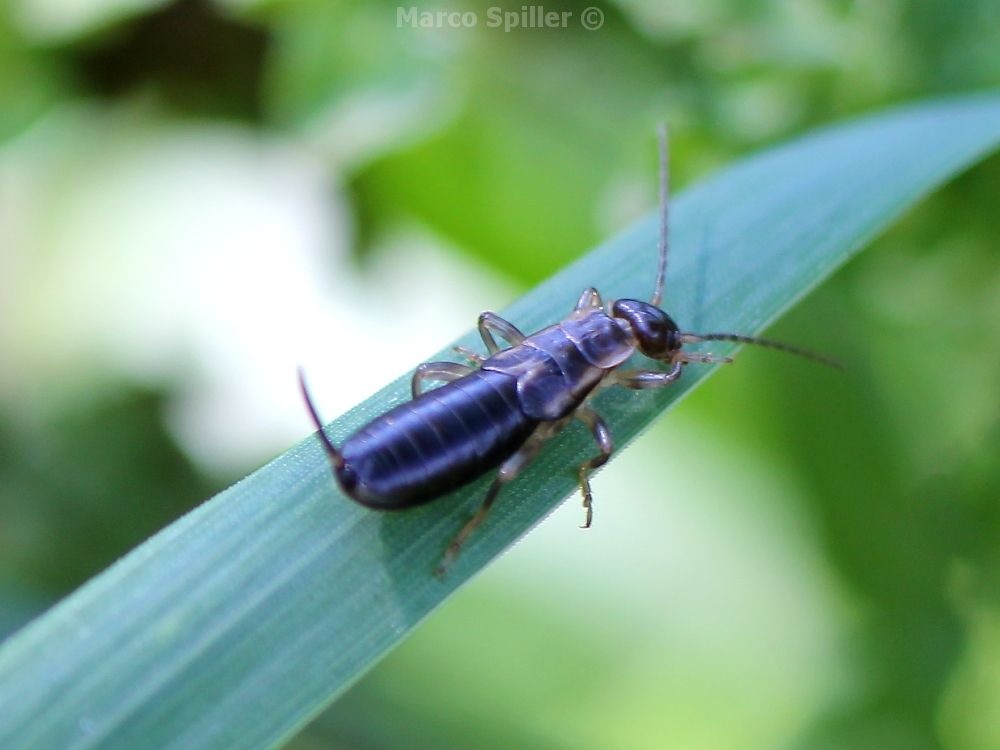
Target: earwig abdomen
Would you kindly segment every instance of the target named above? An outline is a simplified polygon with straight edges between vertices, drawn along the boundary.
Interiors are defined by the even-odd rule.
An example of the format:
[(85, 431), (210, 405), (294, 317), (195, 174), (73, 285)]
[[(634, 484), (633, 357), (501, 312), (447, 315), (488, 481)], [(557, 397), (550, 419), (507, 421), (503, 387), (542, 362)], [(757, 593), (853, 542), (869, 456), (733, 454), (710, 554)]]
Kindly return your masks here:
[(477, 371), (402, 404), (378, 417), (346, 440), (341, 449), (344, 464), (336, 470), (340, 484), (349, 495), (362, 504), (381, 510), (405, 509), (429, 501), (461, 486), (498, 465), (521, 446), (539, 422), (525, 415), (518, 402), (516, 379), (504, 373), (492, 371)]

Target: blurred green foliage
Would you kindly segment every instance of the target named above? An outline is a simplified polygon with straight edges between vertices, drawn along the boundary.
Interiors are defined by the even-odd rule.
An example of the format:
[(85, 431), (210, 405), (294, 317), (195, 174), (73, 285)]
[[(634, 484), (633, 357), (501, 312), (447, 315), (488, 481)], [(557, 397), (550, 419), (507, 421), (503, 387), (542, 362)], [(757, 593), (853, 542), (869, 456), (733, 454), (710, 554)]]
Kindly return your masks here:
[[(414, 222), (525, 287), (543, 278), (653, 202), (652, 142), (655, 123), (666, 119), (673, 129), (673, 180), (682, 185), (742, 152), (817, 125), (906, 99), (1000, 84), (1000, 4), (994, 0), (883, 0), (879, 2), (743, 0), (601, 3), (607, 21), (599, 31), (398, 28), (395, 4), (304, 0), (84, 4), (93, 11), (64, 16), (58, 0), (35, 5), (25, 0), (0, 5), (0, 141), (10, 144), (58, 108), (89, 101), (104, 116), (135, 107), (152, 121), (230, 119), (303, 145), (348, 189), (360, 256), (382, 237)], [(791, 746), (806, 748), (990, 748), (999, 745), (1000, 587), (1000, 257), (996, 249), (1000, 163), (995, 158), (934, 197), (780, 323), (772, 335), (834, 352), (850, 363), (850, 376), (837, 381), (761, 353), (741, 356), (740, 365), (683, 405), (678, 417), (722, 432), (804, 487), (801, 511), (815, 524), (823, 553), (856, 612), (849, 638), (854, 674)], [(77, 584), (232, 477), (200, 477), (166, 436), (159, 395), (102, 389), (85, 409), (39, 416), (8, 406), (0, 416), (0, 581), (10, 581), (9, 625)], [(425, 672), (444, 682), (450, 644), (474, 642), (464, 653), (511, 648), (506, 678), (527, 690), (537, 714), (575, 721), (560, 695), (604, 674), (601, 660), (618, 657), (564, 641), (544, 670), (533, 667), (564, 635), (539, 612), (514, 599), (455, 604), (298, 740), (300, 747), (468, 747), (469, 726), (493, 738), (474, 747), (558, 747), (562, 734), (538, 732), (536, 721), (490, 701), (496, 662), (408, 703), (407, 681)], [(483, 692), (477, 709), (452, 710), (458, 694), (478, 684)], [(505, 613), (488, 628), (467, 610)], [(437, 8), (483, 10), (486, 5), (453, 4)], [(546, 8), (580, 11), (580, 5), (557, 2)]]
[(0, 436), (0, 471), (4, 479), (0, 492), (0, 546), (4, 551), (4, 562), (48, 596), (64, 593), (107, 566), (110, 561), (169, 523), (213, 489), (213, 483), (201, 477), (168, 436), (162, 423), (163, 399), (155, 394), (136, 392), (126, 387), (109, 399), (75, 413), (64, 413), (48, 422), (29, 426), (9, 424)]

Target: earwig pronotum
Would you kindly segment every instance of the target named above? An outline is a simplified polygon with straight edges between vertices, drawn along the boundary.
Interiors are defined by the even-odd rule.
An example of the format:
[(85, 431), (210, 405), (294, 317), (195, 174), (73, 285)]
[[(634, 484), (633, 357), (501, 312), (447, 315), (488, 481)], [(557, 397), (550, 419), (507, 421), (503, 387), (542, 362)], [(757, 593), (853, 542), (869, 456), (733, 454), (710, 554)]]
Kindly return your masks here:
[[(437, 572), (442, 574), (475, 529), (482, 523), (504, 485), (515, 479), (547, 442), (575, 417), (591, 431), (600, 453), (577, 467), (585, 514), (584, 529), (592, 524), (593, 502), (589, 476), (612, 457), (615, 442), (604, 420), (589, 406), (590, 397), (602, 386), (617, 385), (632, 389), (664, 388), (678, 379), (685, 364), (731, 363), (732, 357), (683, 350), (683, 345), (707, 341), (730, 341), (774, 348), (837, 367), (830, 359), (783, 343), (731, 333), (684, 333), (661, 308), (668, 258), (668, 158), (666, 130), (660, 129), (659, 261), (655, 289), (650, 302), (627, 298), (605, 303), (593, 286), (582, 293), (572, 313), (564, 320), (529, 336), (491, 311), (480, 314), (478, 328), (489, 355), (485, 356), (457, 347), (472, 365), (444, 361), (421, 364), (412, 376), (412, 399), (369, 422), (337, 448), (325, 433), (300, 371), (300, 384), (305, 402), (331, 463), (334, 476), (345, 493), (361, 504), (377, 510), (400, 510), (426, 503), (466, 484), (493, 468), (500, 467), (477, 513), (460, 530), (447, 547)], [(667, 364), (669, 369), (618, 369), (637, 352), (650, 359)], [(424, 392), (427, 380), (445, 384)], [(496, 336), (510, 345), (502, 350)]]

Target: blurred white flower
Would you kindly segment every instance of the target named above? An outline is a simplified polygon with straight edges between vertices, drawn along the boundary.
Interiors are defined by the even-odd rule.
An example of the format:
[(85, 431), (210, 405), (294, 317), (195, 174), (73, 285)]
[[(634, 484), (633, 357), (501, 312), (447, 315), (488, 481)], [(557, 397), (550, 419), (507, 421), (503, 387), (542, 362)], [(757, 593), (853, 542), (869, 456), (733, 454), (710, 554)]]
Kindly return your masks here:
[(351, 226), (340, 191), (326, 167), (296, 146), (233, 126), (183, 125), (146, 130), (134, 123), (108, 122), (79, 111), (66, 120), (48, 123), (0, 153), (0, 265), (11, 270), (1, 304), (0, 347), (8, 364), (1, 375), (5, 398), (17, 401), (33, 389), (37, 398), (74, 398), (97, 383), (123, 377), (172, 392), (170, 424), (183, 445), (203, 465), (226, 470), (246, 469), (307, 434), (308, 426), (295, 382), (296, 365), (305, 365), (324, 415), (336, 416), (470, 327), (481, 307), (503, 305), (512, 295), (468, 261), (414, 232), (375, 250), (366, 274), (357, 269), (350, 254)]

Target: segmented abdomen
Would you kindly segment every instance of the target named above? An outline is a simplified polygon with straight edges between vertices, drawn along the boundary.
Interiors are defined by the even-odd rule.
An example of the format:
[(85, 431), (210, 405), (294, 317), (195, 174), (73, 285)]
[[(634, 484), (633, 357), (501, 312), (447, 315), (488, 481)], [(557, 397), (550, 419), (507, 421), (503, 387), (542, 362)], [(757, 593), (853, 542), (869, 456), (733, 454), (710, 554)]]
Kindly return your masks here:
[(504, 373), (479, 370), (400, 405), (375, 419), (348, 439), (340, 449), (345, 463), (337, 472), (342, 488), (362, 504), (381, 509), (399, 509), (426, 502), (459, 487), (498, 465), (521, 446), (539, 422), (525, 415), (518, 402), (516, 378)]

